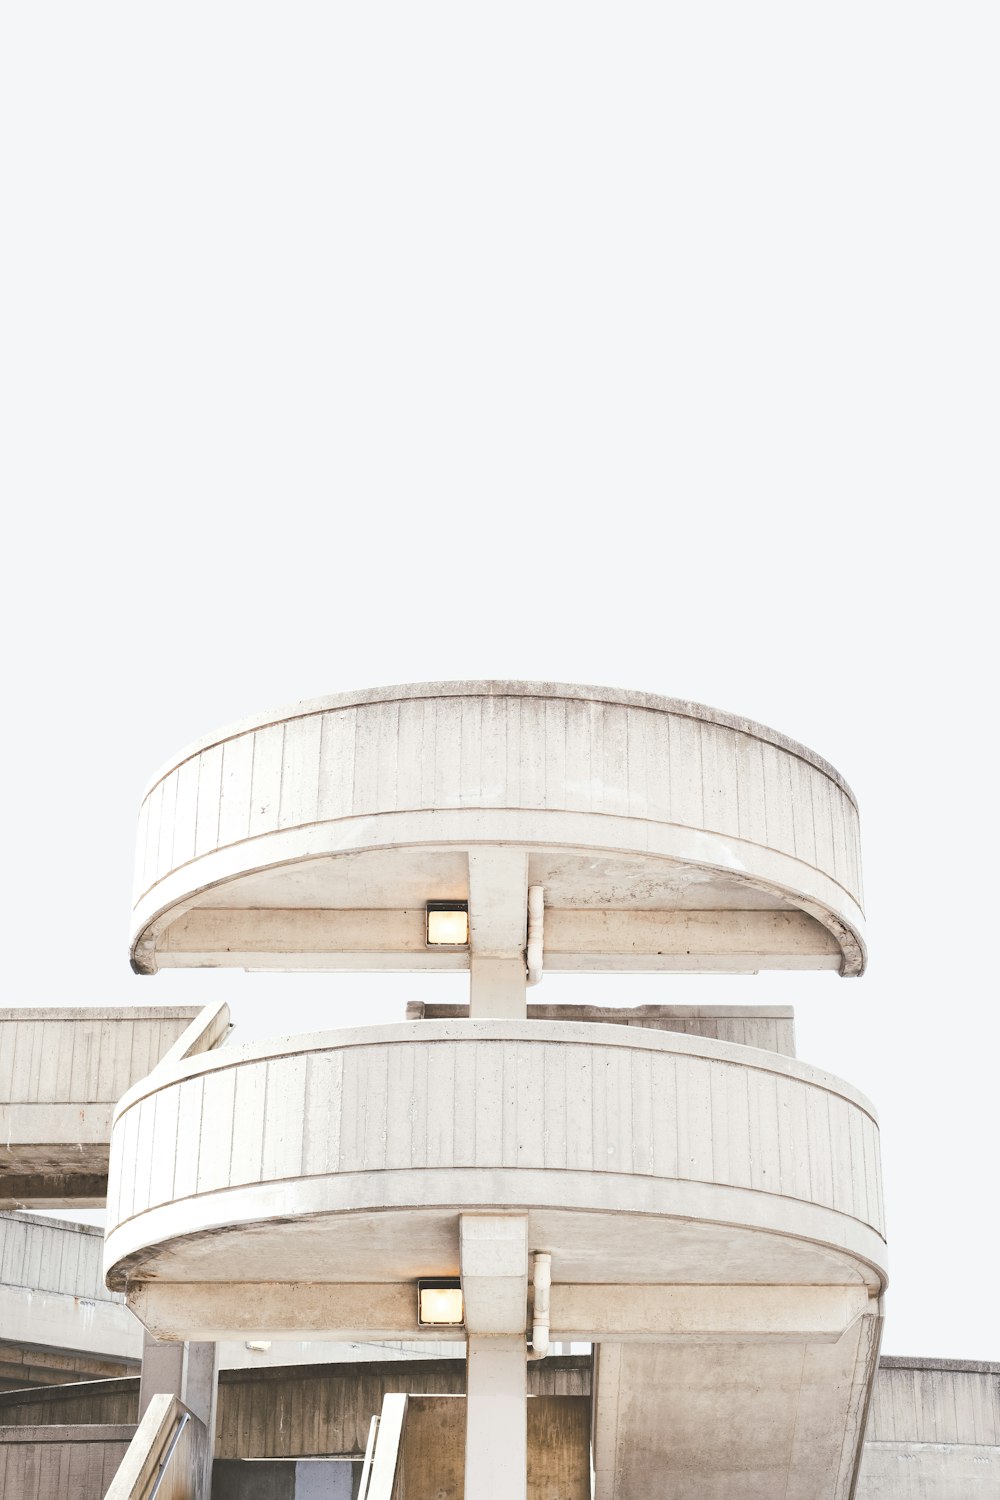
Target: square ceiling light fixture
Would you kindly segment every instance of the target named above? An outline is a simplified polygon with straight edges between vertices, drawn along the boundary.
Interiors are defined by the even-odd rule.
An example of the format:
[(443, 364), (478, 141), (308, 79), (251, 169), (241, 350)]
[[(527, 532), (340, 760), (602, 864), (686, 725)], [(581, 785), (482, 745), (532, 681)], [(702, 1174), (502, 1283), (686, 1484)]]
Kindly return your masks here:
[(463, 1296), (459, 1279), (423, 1279), (418, 1282), (418, 1322), (421, 1327), (462, 1326), (464, 1318)]
[(426, 905), (426, 946), (469, 947), (469, 924), (468, 903), (463, 901), (429, 901)]

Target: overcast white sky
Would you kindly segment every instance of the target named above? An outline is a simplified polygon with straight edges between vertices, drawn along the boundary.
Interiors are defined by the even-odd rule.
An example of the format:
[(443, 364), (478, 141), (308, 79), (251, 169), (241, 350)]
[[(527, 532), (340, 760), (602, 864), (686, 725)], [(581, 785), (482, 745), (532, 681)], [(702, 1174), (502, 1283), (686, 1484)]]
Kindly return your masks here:
[(725, 980), (548, 977), (546, 1000), (795, 1003), (801, 1055), (864, 1088), (881, 1112), (892, 1274), (886, 1352), (1000, 1359), (997, 1299), (996, 588), (997, 405), (1000, 394), (999, 17), (993, 4), (406, 5), (14, 4), (0, 15), (0, 165), (6, 726), (3, 737), (6, 1004), (230, 1001), (241, 1035), (399, 1017), (406, 999), (459, 996), (447, 979), (130, 973), (126, 951), (135, 814), (146, 777), (187, 740), (259, 709), (356, 686), (460, 676), (582, 680), (685, 696), (762, 720), (811, 745), (843, 771), (861, 801), (871, 968), (860, 982), (820, 974)]

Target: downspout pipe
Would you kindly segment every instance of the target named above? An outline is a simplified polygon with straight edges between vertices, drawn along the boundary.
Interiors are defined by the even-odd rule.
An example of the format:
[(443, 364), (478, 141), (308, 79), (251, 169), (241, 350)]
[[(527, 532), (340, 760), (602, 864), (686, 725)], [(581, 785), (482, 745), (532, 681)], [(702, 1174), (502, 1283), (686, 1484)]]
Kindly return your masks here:
[(551, 1253), (546, 1252), (535, 1252), (533, 1259), (533, 1295), (532, 1358), (541, 1358), (548, 1354), (550, 1338)]
[(538, 884), (528, 887), (527, 943), (526, 954), (527, 978), (526, 982), (528, 987), (536, 985), (542, 977), (543, 964), (544, 912), (544, 888)]

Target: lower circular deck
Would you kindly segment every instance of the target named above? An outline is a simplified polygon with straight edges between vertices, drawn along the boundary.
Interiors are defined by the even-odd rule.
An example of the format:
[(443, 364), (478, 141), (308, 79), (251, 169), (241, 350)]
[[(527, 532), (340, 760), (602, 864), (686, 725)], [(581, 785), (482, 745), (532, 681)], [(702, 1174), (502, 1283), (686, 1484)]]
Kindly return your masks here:
[(114, 1125), (105, 1266), (110, 1284), (136, 1294), (141, 1287), (228, 1287), (232, 1293), (279, 1284), (405, 1286), (419, 1277), (458, 1274), (459, 1217), (463, 1212), (526, 1213), (530, 1247), (552, 1253), (555, 1280), (583, 1285), (842, 1285), (878, 1292), (886, 1279), (876, 1125), (870, 1106), (849, 1086), (789, 1058), (703, 1038), (576, 1022), (425, 1021), (220, 1049), (154, 1073), (122, 1100)]

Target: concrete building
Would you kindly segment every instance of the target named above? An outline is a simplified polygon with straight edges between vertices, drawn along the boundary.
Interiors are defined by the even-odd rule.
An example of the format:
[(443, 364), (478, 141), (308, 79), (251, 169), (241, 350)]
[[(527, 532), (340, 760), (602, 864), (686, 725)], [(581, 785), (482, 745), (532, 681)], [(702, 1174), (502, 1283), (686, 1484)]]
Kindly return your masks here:
[[(108, 1495), (209, 1495), (233, 1494), (577, 1499), (819, 1500), (1000, 1493), (998, 1368), (878, 1362), (887, 1268), (875, 1110), (851, 1085), (796, 1059), (788, 1010), (662, 1006), (626, 1010), (527, 1003), (546, 971), (686, 974), (825, 969), (856, 977), (866, 963), (857, 806), (845, 780), (820, 757), (771, 730), (694, 704), (597, 688), (515, 682), (416, 685), (317, 700), (207, 738), (167, 765), (148, 787), (140, 813), (131, 961), (140, 974), (171, 967), (469, 972), (469, 1006), (411, 1006), (403, 1021), (234, 1045), (225, 1006), (188, 1016), (122, 1084), (110, 1129), (102, 1334), (85, 1348), (62, 1333), (65, 1357), (141, 1359), (141, 1374), (0, 1395), (18, 1475), (57, 1461), (58, 1429), (105, 1484), (111, 1454), (120, 1465)], [(19, 1171), (67, 1178), (64, 1157), (38, 1155), (25, 1125)], [(364, 1362), (356, 1347), (378, 1343), (422, 1357)], [(112, 1323), (134, 1315), (143, 1343), (113, 1344)], [(34, 1077), (23, 1040), (11, 1076)], [(281, 1358), (285, 1340), (311, 1364)], [(36, 1205), (59, 1197), (36, 1182)]]

